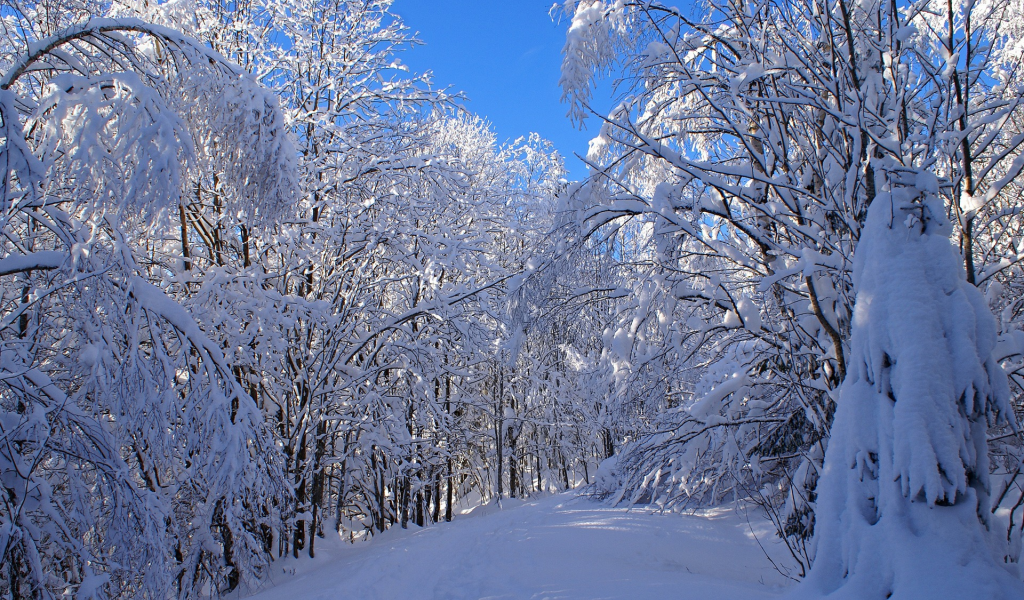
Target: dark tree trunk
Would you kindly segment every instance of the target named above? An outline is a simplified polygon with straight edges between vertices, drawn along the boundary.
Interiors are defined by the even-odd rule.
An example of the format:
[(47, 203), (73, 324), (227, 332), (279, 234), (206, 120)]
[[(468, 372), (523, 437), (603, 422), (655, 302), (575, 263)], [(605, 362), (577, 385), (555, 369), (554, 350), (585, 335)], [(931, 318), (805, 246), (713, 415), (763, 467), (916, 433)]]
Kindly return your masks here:
[(432, 518), (432, 522), (436, 523), (439, 522), (441, 497), (440, 495), (441, 481), (440, 473), (435, 470), (433, 489), (434, 494)]
[(311, 520), (308, 534), (309, 540), (309, 558), (315, 558), (315, 538), (318, 534), (320, 527), (320, 520), (322, 516), (325, 471), (322, 467), (327, 448), (326, 434), (327, 430), (327, 424), (324, 420), (317, 425), (317, 432), (314, 455), (312, 488), (311, 493)]
[[(424, 518), (425, 513), (424, 502), (424, 490), (420, 490), (416, 492), (416, 510), (415, 521), (417, 526), (422, 527), (425, 525)], [(428, 492), (429, 494), (429, 487)]]
[(449, 457), (447, 461), (448, 472), (447, 477), (446, 503), (445, 510), (445, 522), (451, 522), (453, 517), (454, 485), (453, 464), (453, 460)]

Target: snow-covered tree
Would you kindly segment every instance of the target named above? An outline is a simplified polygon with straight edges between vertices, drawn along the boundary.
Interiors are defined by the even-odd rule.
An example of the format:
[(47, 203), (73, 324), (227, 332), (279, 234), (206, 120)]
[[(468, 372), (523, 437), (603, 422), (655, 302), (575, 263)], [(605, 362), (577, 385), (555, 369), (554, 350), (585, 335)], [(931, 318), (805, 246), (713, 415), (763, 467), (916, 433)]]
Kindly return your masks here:
[(293, 153), (276, 100), (217, 53), (174, 30), (133, 19), (93, 18), (95, 6), (5, 5), (4, 70), (0, 86), (4, 173), (2, 353), (2, 448), (0, 458), (5, 493), (1, 510), (4, 593), (14, 597), (197, 596), (257, 582), (271, 558), (266, 548), (273, 504), (287, 493), (278, 459), (258, 408), (240, 386), (222, 349), (167, 292), (164, 279), (174, 274), (149, 260), (151, 250), (176, 213), (183, 181), (196, 162), (198, 142), (216, 135), (245, 163), (223, 175), (249, 199), (241, 210), (263, 218), (294, 200)]

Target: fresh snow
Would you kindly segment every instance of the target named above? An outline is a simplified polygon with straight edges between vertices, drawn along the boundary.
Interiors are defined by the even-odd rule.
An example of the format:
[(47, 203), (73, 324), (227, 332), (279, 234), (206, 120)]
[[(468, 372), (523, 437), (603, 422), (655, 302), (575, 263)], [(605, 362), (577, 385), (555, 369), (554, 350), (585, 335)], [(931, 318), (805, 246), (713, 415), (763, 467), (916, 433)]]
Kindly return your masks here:
[(379, 599), (425, 600), (530, 599), (566, 600), (694, 598), (704, 600), (754, 600), (780, 597), (790, 581), (774, 568), (757, 540), (783, 569), (785, 552), (776, 542), (770, 526), (753, 507), (735, 506), (687, 514), (661, 513), (645, 509), (615, 508), (568, 493), (529, 501), (505, 500), (501, 509), (490, 503), (448, 523), (403, 531), (395, 527), (366, 543), (317, 540), (317, 559), (288, 559), (277, 562), (268, 589), (254, 596), (254, 600)]

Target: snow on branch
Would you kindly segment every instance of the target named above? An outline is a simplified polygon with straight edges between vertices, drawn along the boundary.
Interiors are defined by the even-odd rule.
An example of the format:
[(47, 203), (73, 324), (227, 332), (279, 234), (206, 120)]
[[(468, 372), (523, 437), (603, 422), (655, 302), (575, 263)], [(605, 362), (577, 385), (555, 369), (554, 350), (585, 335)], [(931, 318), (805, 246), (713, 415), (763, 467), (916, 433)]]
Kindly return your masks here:
[(34, 270), (50, 270), (59, 268), (68, 260), (68, 254), (64, 252), (52, 251), (41, 251), (25, 255), (10, 255), (0, 259), (0, 276), (9, 275)]

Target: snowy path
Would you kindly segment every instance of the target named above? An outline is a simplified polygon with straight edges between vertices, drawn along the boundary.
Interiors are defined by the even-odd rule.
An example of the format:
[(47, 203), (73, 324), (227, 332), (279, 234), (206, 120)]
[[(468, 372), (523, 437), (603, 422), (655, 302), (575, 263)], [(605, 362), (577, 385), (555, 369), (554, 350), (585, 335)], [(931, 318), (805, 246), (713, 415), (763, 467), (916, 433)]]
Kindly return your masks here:
[[(560, 495), (499, 510), (490, 507), (456, 519), (453, 523), (412, 531), (392, 530), (366, 544), (325, 546), (315, 561), (285, 561), (280, 570), (298, 566), (298, 574), (275, 577), (276, 586), (254, 597), (260, 600), (364, 599), (369, 600), (587, 599), (647, 599), (754, 600), (777, 597), (787, 582), (771, 565), (753, 537), (745, 518), (736, 510), (720, 510), (691, 515), (664, 515), (610, 508), (586, 500)], [(773, 538), (763, 523), (753, 528), (767, 548)], [(779, 547), (768, 547), (774, 556), (782, 556)]]

